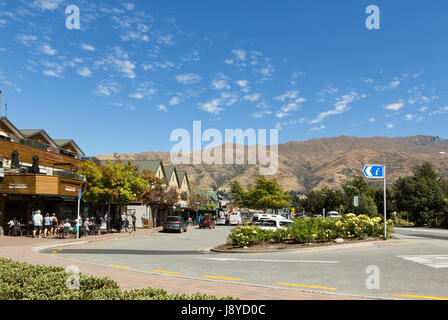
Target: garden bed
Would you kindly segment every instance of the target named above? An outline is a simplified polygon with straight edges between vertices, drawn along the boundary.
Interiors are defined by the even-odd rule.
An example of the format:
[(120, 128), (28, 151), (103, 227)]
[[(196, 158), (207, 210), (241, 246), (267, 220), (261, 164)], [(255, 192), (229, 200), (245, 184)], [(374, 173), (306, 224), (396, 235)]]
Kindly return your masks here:
[(369, 242), (384, 241), (383, 238), (371, 237), (363, 240), (357, 239), (344, 240), (344, 242), (339, 243), (332, 241), (327, 242), (311, 243), (296, 243), (292, 242), (278, 243), (261, 243), (241, 248), (241, 247), (230, 245), (232, 244), (225, 244), (214, 247), (213, 250), (220, 251), (237, 251), (239, 252), (243, 250), (251, 251), (255, 251), (278, 250), (278, 251), (295, 249), (302, 249), (318, 247), (325, 247), (349, 244), (362, 243)]

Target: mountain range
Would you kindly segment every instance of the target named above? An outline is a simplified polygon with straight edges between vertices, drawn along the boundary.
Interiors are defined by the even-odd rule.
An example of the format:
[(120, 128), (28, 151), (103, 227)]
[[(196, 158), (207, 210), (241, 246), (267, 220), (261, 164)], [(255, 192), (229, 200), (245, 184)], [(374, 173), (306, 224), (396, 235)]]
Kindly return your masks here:
[[(417, 136), (391, 138), (385, 137), (377, 137), (361, 138), (346, 136), (331, 138), (312, 139), (307, 141), (293, 141), (278, 145), (278, 170), (274, 176), (285, 190), (294, 191), (301, 194), (326, 186), (333, 189), (340, 188), (343, 183), (352, 177), (362, 175), (362, 170), (366, 164), (377, 164), (386, 165), (387, 183), (392, 184), (398, 177), (412, 174), (412, 168), (426, 161), (431, 162), (440, 176), (448, 176), (448, 140), (437, 137), (417, 135)], [(227, 165), (223, 164), (175, 165), (179, 170), (187, 170), (192, 190), (206, 190), (215, 189), (228, 190), (231, 180), (237, 180), (244, 186), (250, 185), (258, 174), (261, 165), (247, 164), (247, 146), (243, 146), (246, 164), (239, 164)], [(144, 152), (135, 154), (127, 153), (119, 155), (122, 160), (162, 160), (165, 165), (171, 165), (170, 152)], [(97, 158), (103, 160), (114, 159), (114, 155), (98, 155)], [(382, 182), (369, 180), (370, 185), (380, 187)], [(244, 155), (235, 150), (233, 152), (235, 157)], [(231, 143), (220, 147), (235, 147)], [(217, 150), (215, 147), (211, 154)]]

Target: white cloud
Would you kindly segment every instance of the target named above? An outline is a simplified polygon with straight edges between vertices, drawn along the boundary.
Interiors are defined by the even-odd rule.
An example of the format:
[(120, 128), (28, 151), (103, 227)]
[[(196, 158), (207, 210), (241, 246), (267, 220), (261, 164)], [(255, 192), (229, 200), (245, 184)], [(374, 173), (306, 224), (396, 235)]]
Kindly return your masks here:
[(435, 111), (430, 113), (430, 116), (439, 114), (443, 114), (448, 113), (448, 106), (444, 106), (446, 107), (443, 107)]
[(280, 118), (280, 119), (290, 115), (290, 113), (280, 111), (278, 112), (277, 112), (275, 116), (278, 118)]
[(268, 110), (264, 110), (264, 111), (257, 112), (252, 115), (255, 118), (263, 118), (267, 115), (273, 114), (272, 113), (272, 112)]
[(363, 77), (361, 79), (362, 82), (367, 83), (372, 83), (375, 81), (371, 78), (367, 78)]
[(368, 121), (372, 123), (376, 121), (376, 119), (374, 118), (369, 118)]
[(259, 100), (261, 96), (261, 94), (259, 93), (252, 93), (254, 94), (246, 95), (245, 94), (244, 99), (248, 101), (255, 102)]
[(95, 95), (100, 96), (106, 96), (108, 97), (112, 95), (112, 94), (116, 94), (119, 91), (118, 86), (116, 83), (109, 83), (107, 84), (99, 84), (94, 92)]
[(113, 53), (114, 54), (108, 54), (106, 58), (100, 60), (95, 63), (95, 67), (102, 67), (103, 71), (107, 71), (110, 68), (114, 69), (125, 77), (133, 80), (136, 76), (134, 70), (136, 66), (134, 63), (129, 60), (129, 55), (119, 47), (115, 47)]
[(160, 111), (164, 112), (168, 112), (168, 110), (166, 106), (164, 105), (158, 105), (157, 109)]
[(405, 116), (405, 120), (408, 121), (412, 120), (414, 117), (412, 114), (408, 114)]
[(145, 82), (140, 84), (139, 85), (134, 93), (130, 94), (129, 97), (133, 99), (140, 100), (153, 95), (158, 91), (156, 89), (152, 88), (152, 83), (150, 82)]
[(88, 68), (87, 67), (84, 67), (79, 69), (78, 68), (77, 73), (81, 76), (86, 77), (90, 77), (92, 75), (92, 71)]
[(83, 43), (81, 46), (82, 49), (86, 51), (89, 51), (92, 52), (97, 50), (91, 45)]
[(57, 52), (57, 50), (52, 48), (50, 45), (46, 44), (45, 44), (41, 47), (41, 51), (46, 54), (51, 55), (55, 55)]
[(312, 133), (314, 131), (320, 131), (326, 128), (326, 126), (324, 125), (320, 125), (322, 126), (315, 127), (311, 129)]
[(223, 110), (225, 110), (221, 107), (220, 107), (222, 103), (220, 99), (218, 98), (216, 98), (202, 104), (200, 104), (200, 109), (210, 113), (217, 114), (218, 114)]
[(398, 102), (391, 104), (388, 105), (384, 107), (385, 109), (395, 111), (399, 111), (404, 105), (404, 103), (399, 101), (400, 102)]
[(126, 2), (128, 3), (123, 3), (123, 7), (124, 6), (126, 10), (131, 11), (135, 9), (135, 4), (130, 2)]
[(169, 103), (171, 105), (177, 105), (181, 102), (180, 101), (179, 97), (175, 97), (177, 96), (173, 97), (172, 97)]
[(393, 128), (394, 128), (394, 124), (393, 124), (387, 123), (389, 124), (385, 124), (386, 127), (390, 129)]
[(349, 104), (353, 102), (355, 99), (357, 95), (355, 92), (351, 92), (350, 94), (344, 95), (340, 97), (334, 106), (334, 109), (328, 111), (322, 112), (314, 119), (309, 121), (310, 124), (313, 124), (321, 122), (327, 117), (330, 116), (343, 113), (349, 110)]
[(62, 1), (60, 0), (36, 0), (32, 2), (31, 6), (39, 8), (43, 10), (48, 10), (52, 11), (58, 8)]
[(236, 59), (240, 61), (245, 61), (246, 59), (247, 52), (245, 50), (239, 49), (236, 49), (232, 50), (232, 52)]
[(426, 106), (422, 107), (417, 110), (420, 112), (424, 112), (429, 108)]
[(186, 73), (188, 74), (184, 74), (176, 76), (176, 80), (181, 83), (184, 84), (193, 84), (198, 82), (202, 80), (202, 79), (203, 78), (198, 75), (191, 73)]
[(16, 37), (16, 38), (19, 42), (26, 46), (32, 45), (31, 44), (31, 42), (34, 42), (38, 40), (39, 39), (35, 36), (33, 35), (29, 35), (21, 34)]
[(42, 73), (46, 76), (59, 78), (63, 78), (62, 74), (64, 70), (64, 66), (61, 65), (57, 63), (51, 63), (46, 61), (41, 64), (47, 69), (44, 69)]
[(230, 85), (228, 83), (227, 77), (223, 75), (220, 75), (220, 78), (216, 79), (213, 80), (211, 85), (214, 90), (226, 90), (230, 89)]

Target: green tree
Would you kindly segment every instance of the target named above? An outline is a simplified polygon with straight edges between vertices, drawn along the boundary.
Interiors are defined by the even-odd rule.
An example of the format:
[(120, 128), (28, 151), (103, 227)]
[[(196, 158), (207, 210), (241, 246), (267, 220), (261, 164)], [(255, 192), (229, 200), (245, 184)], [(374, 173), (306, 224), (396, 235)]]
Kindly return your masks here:
[(274, 178), (269, 179), (264, 176), (260, 176), (256, 178), (254, 186), (250, 187), (247, 192), (247, 206), (254, 209), (262, 209), (265, 213), (267, 209), (279, 209), (289, 207), (291, 203), (289, 194), (288, 194), (281, 189), (276, 179)]
[(413, 171), (414, 175), (409, 177), (399, 178), (395, 185), (396, 190), (397, 206), (400, 211), (405, 211), (409, 213), (411, 221), (415, 222), (418, 225), (423, 225), (429, 223), (431, 219), (436, 219), (441, 218), (446, 205), (444, 192), (441, 188), (434, 169), (431, 164), (425, 162), (423, 165), (415, 167)]
[(103, 203), (108, 204), (112, 202), (122, 205), (126, 205), (135, 200), (145, 191), (146, 185), (145, 180), (141, 177), (136, 168), (130, 162), (123, 166), (121, 162), (112, 163), (108, 162), (105, 166), (99, 166), (89, 159), (80, 166), (80, 174), (85, 176), (86, 179), (83, 185), (83, 200), (88, 203), (99, 204)]
[[(395, 189), (391, 188), (387, 188), (386, 191), (386, 214), (387, 218), (389, 218), (393, 212), (397, 212), (399, 210), (397, 209), (396, 194)], [(374, 199), (377, 209), (379, 213), (383, 213), (384, 211), (384, 192), (383, 188), (379, 188), (374, 190)]]
[(247, 203), (247, 196), (246, 192), (240, 183), (236, 180), (235, 180), (230, 183), (230, 185), (231, 189), (229, 194), (231, 203), (240, 207), (245, 207)]
[[(362, 196), (372, 199), (374, 198), (374, 192), (369, 186), (364, 178), (360, 176), (356, 176), (350, 180), (345, 183), (342, 187), (345, 195), (345, 209), (346, 213), (353, 213), (357, 214), (366, 213), (361, 210), (361, 206), (355, 207), (354, 204), (354, 197), (358, 196), (360, 201)], [(370, 212), (372, 207), (367, 205), (367, 203), (370, 203), (370, 200), (365, 199), (364, 204), (365, 202)], [(366, 207), (362, 209), (367, 209)]]
[(373, 217), (378, 215), (378, 210), (376, 205), (374, 199), (369, 196), (362, 194), (359, 198), (359, 205), (356, 211), (360, 214), (365, 214), (369, 216), (369, 217)]

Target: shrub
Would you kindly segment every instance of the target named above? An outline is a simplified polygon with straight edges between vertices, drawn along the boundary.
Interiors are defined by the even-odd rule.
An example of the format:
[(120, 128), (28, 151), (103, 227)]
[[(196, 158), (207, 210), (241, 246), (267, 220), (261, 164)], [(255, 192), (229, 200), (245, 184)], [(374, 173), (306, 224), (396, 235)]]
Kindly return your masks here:
[[(334, 219), (311, 218), (309, 219), (296, 219), (293, 225), (287, 229), (278, 229), (275, 231), (267, 231), (255, 226), (248, 226), (233, 228), (228, 238), (228, 243), (234, 246), (243, 247), (265, 242), (280, 243), (291, 241), (298, 243), (327, 242), (337, 238), (352, 239), (365, 239), (369, 237), (382, 237), (384, 233), (384, 226), (382, 217), (370, 217), (366, 215), (360, 215), (348, 214), (340, 218)], [(393, 231), (393, 220), (387, 220), (387, 232), (389, 236)]]
[[(17, 262), (9, 259), (0, 258), (0, 300), (217, 300), (217, 297), (201, 293), (197, 293), (192, 295), (178, 294), (169, 294), (164, 289), (149, 288), (127, 291), (123, 291), (116, 282), (108, 278), (100, 278), (79, 274), (79, 289), (69, 289), (67, 286), (67, 279), (74, 274), (67, 273), (63, 267), (43, 266)], [(224, 297), (223, 300), (234, 300), (230, 297)]]

